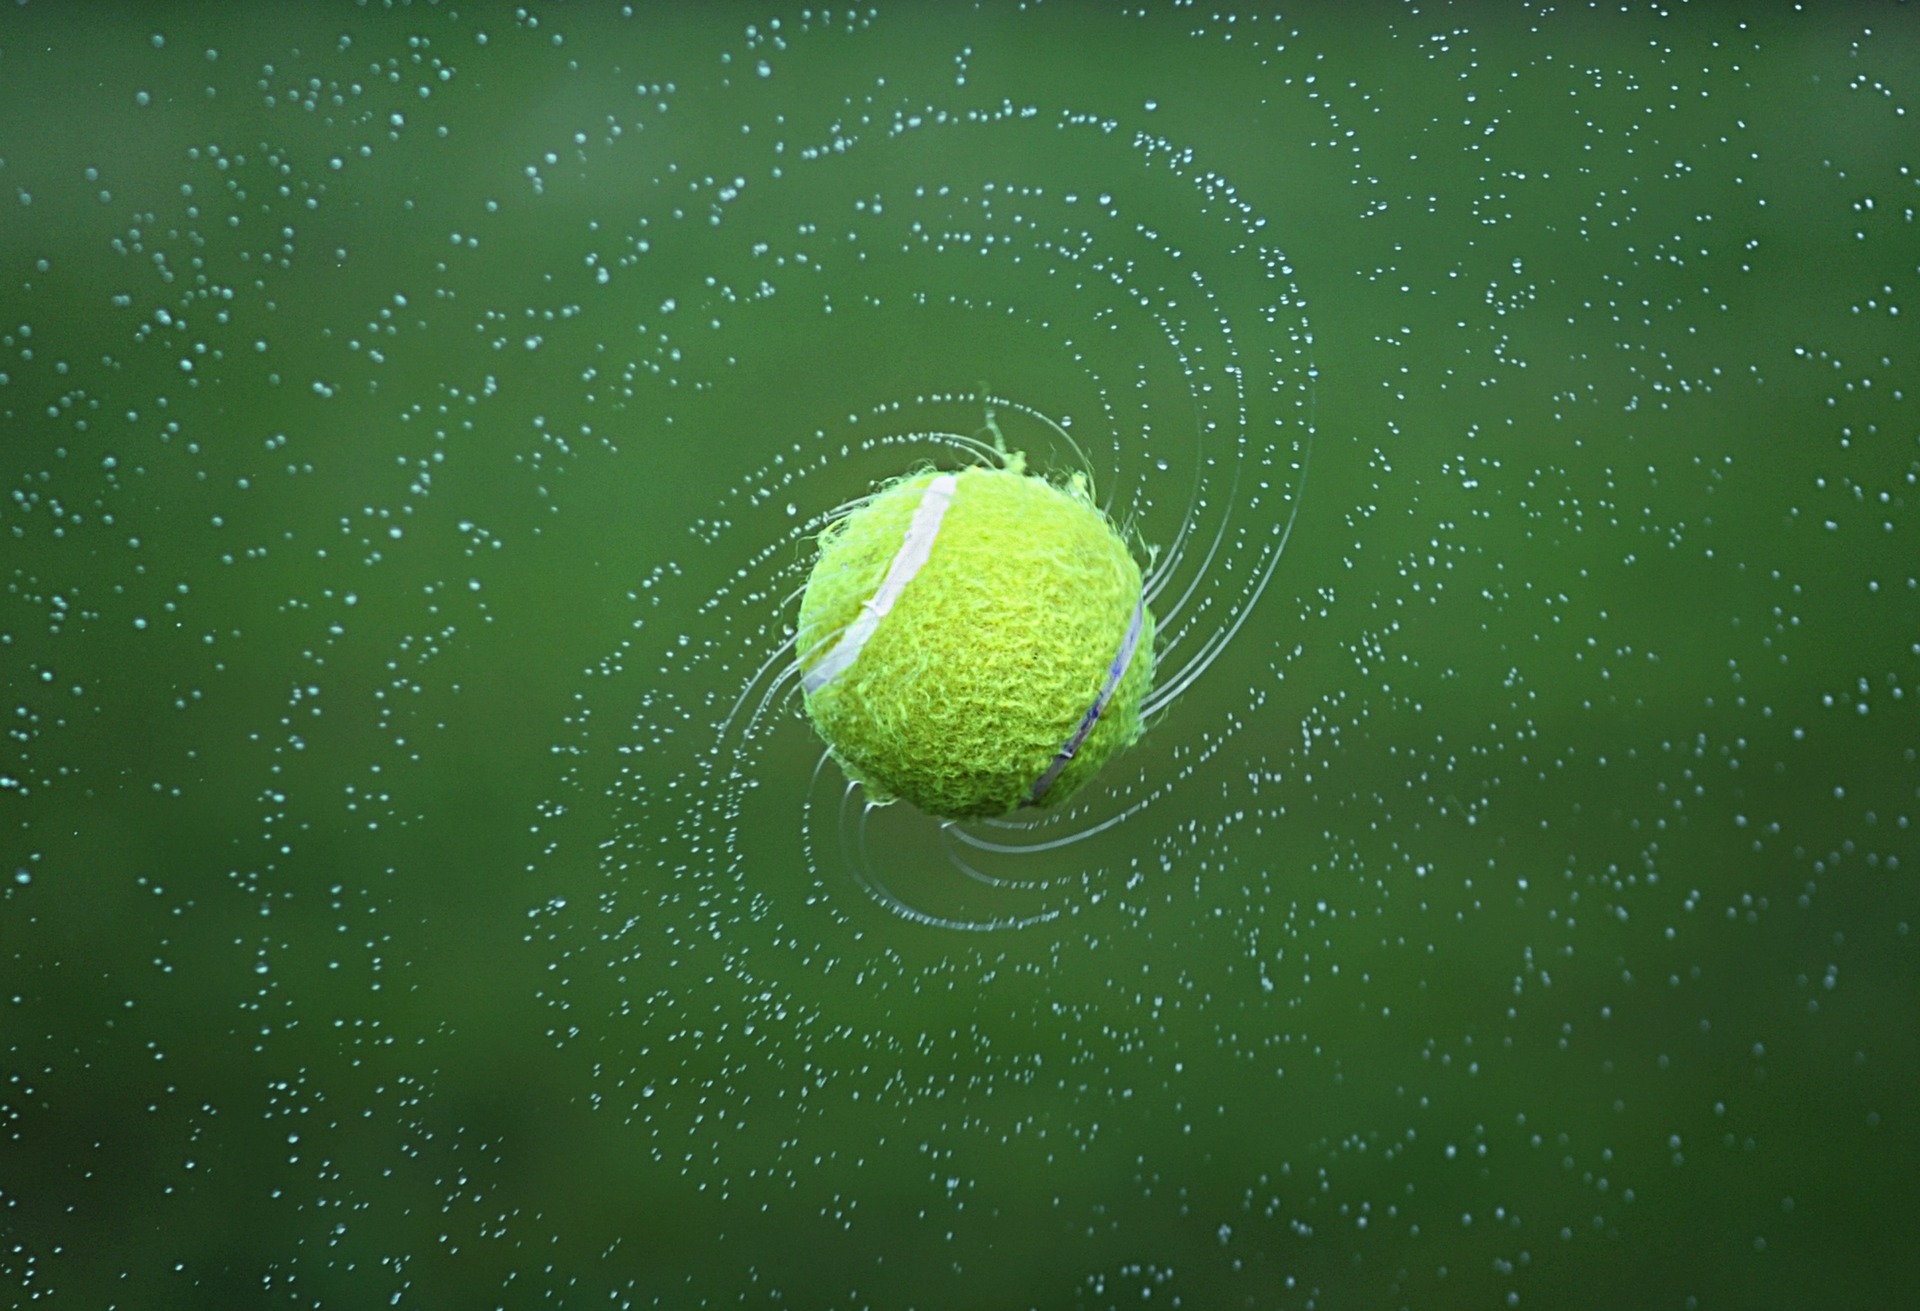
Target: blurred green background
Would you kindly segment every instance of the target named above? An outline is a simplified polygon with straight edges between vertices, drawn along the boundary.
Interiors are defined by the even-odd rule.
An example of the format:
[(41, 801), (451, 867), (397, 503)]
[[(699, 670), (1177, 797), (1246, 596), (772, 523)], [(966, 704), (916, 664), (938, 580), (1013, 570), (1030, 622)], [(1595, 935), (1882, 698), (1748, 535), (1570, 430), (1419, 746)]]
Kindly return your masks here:
[[(0, 1275), (20, 1305), (1047, 1307), (1873, 1306), (1910, 1301), (1920, 1197), (1920, 975), (1913, 938), (1920, 635), (1916, 89), (1920, 32), (1910, 6), (921, 7), (24, 5), (0, 15), (0, 664), (8, 738), (0, 763)], [(835, 508), (983, 427), (989, 407), (1041, 467), (1075, 463), (1044, 420), (1067, 425), (1115, 514), (1160, 555), (1165, 676), (1191, 675), (1141, 744), (1052, 825), (953, 831), (846, 797), (778, 671), (812, 535)], [(863, 878), (958, 924), (1049, 917), (1020, 931), (928, 927), (869, 898)]]

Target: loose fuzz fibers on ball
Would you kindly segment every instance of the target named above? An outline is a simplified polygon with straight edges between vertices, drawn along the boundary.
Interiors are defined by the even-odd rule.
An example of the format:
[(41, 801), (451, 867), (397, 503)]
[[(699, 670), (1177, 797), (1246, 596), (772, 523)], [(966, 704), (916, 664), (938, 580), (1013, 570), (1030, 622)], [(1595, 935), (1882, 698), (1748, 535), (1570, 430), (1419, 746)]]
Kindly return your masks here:
[(1063, 487), (1024, 473), (1016, 456), (1009, 467), (918, 473), (891, 484), (822, 533), (819, 555), (801, 601), (796, 643), (807, 712), (841, 766), (876, 802), (901, 798), (932, 815), (949, 818), (987, 817), (1064, 800), (1140, 734), (1140, 704), (1151, 683), (1153, 628), (1138, 565), (1080, 480)]

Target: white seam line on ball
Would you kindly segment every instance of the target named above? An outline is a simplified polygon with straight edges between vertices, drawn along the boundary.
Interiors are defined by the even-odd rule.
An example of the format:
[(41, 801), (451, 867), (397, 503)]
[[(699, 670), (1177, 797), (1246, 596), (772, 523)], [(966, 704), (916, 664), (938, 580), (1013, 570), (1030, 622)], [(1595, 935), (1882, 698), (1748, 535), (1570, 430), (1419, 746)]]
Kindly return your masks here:
[(1039, 805), (1060, 775), (1076, 756), (1114, 696), (1134, 657), (1143, 632), (1145, 613), (1144, 588), (1134, 607), (1129, 624), (1099, 694), (1047, 769), (1033, 785), (1024, 804), (1030, 806)]
[(803, 687), (807, 694), (817, 693), (852, 665), (909, 582), (915, 577), (929, 557), (944, 516), (952, 500), (957, 477), (947, 473), (932, 480), (915, 509), (902, 542), (874, 596), (863, 603), (860, 615), (842, 631), (841, 636), (826, 656), (803, 675)]

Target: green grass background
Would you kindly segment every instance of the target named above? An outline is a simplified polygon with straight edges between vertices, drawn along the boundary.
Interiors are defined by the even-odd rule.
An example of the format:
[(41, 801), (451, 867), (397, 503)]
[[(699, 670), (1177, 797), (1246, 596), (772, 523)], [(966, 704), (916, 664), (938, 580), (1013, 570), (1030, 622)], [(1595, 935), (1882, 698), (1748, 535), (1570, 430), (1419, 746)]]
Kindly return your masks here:
[[(1074, 5), (873, 8), (18, 5), (0, 15), (0, 658), (9, 738), (0, 759), (0, 1273), (20, 1301), (92, 1306), (1893, 1306), (1907, 1300), (1920, 1198), (1913, 872), (1920, 670), (1914, 104), (1920, 33), (1908, 6), (1102, 8)], [(1116, 771), (1113, 796), (1154, 799), (1097, 843), (1031, 859), (1069, 913), (1023, 934), (944, 934), (894, 918), (862, 897), (811, 777), (819, 750), (788, 701), (746, 732), (721, 718), (784, 632), (807, 522), (929, 451), (889, 434), (974, 424), (980, 383), (1098, 433), (1093, 460), (1147, 541), (1169, 541), (1196, 470), (1244, 469), (1231, 532), (1259, 538), (1300, 498), (1289, 549), (1237, 638)], [(885, 813), (870, 832), (904, 890), (937, 900), (958, 876), (930, 829)], [(1037, 256), (1067, 191), (1118, 198), (1076, 267)], [(1272, 390), (1220, 402), (1228, 340)], [(1147, 301), (1074, 274), (1101, 261)], [(945, 221), (945, 248), (888, 238)], [(1255, 244), (1284, 252), (1287, 274), (1262, 279)]]

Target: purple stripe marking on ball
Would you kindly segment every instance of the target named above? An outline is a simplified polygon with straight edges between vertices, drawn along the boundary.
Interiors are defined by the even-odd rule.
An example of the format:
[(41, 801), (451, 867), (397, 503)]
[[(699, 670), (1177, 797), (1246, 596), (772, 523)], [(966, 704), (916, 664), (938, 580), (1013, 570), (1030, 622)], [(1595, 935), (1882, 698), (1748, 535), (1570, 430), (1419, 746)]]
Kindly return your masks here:
[(1131, 661), (1140, 640), (1144, 622), (1144, 593), (1137, 601), (1126, 633), (1107, 675), (1103, 688), (1083, 717), (1080, 723), (1048, 768), (1033, 785), (1026, 806), (1038, 805), (1087, 739), (1112, 698)]

